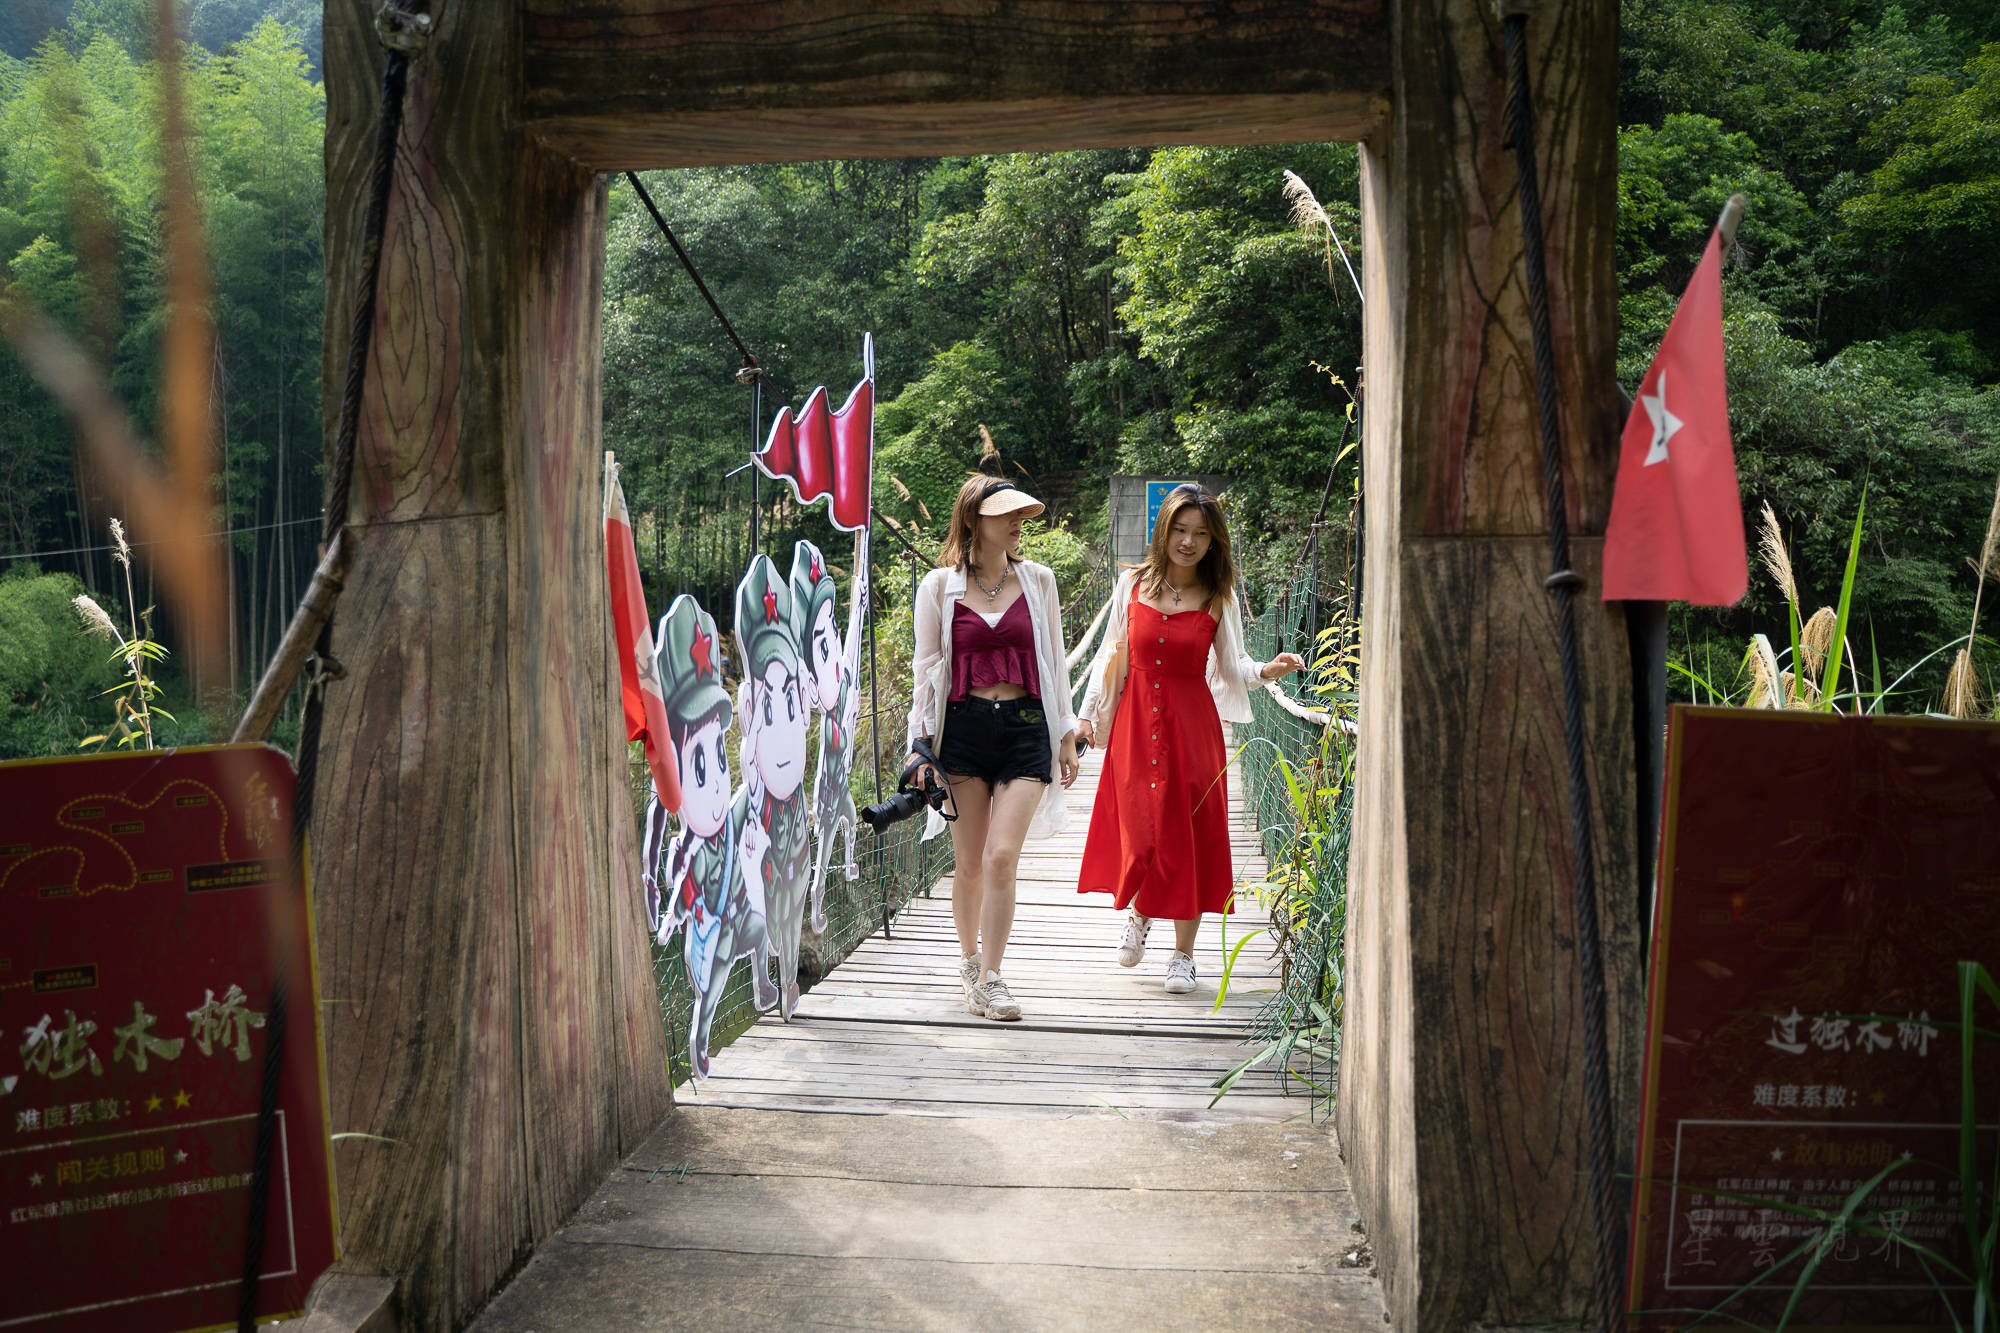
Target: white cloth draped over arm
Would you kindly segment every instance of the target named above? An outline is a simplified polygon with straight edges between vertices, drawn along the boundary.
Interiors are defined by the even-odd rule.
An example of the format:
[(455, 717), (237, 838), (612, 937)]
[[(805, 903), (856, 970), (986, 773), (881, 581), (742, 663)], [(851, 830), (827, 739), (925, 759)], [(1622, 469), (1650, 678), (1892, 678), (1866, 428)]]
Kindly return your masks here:
[(1111, 596), (1109, 621), (1105, 627), (1103, 639), (1087, 672), (1088, 682), (1084, 698), (1078, 712), (1079, 719), (1091, 721), (1095, 732), (1094, 741), (1100, 746), (1107, 744), (1108, 709), (1116, 706), (1111, 691), (1107, 690), (1107, 672), (1120, 647), (1125, 643), (1128, 631), (1128, 611), (1134, 574), (1130, 570), (1119, 573)]
[(1247, 723), (1252, 719), (1248, 692), (1262, 686), (1264, 665), (1247, 655), (1241, 609), (1234, 595), (1224, 601), (1207, 671), (1208, 683), (1222, 719), (1234, 723)]
[(927, 574), (918, 587), (913, 609), (914, 628), (913, 681), (912, 703), (908, 719), (906, 745), (911, 748), (920, 737), (933, 736), (941, 702), (936, 697), (936, 677), (945, 657), (943, 604), (946, 570), (938, 569)]
[(1067, 661), (1058, 588), (1053, 572), (1041, 564), (1023, 564), (1035, 572), (1047, 613), (1036, 620), (1035, 629), (1042, 645), (1037, 664), (1038, 677), (1045, 683), (1041, 687), (1043, 707), (1049, 715), (1051, 733), (1057, 744), (1074, 730), (1077, 716), (1073, 709), (1068, 688)]

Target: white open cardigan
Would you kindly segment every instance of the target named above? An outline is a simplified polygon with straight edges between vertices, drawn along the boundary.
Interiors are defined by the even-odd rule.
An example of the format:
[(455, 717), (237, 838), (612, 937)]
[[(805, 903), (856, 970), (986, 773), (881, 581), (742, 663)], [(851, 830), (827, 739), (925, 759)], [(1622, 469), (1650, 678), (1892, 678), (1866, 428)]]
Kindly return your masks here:
[[(1121, 573), (1113, 591), (1109, 622), (1105, 629), (1103, 642), (1090, 667), (1088, 688), (1077, 718), (1093, 723), (1093, 742), (1100, 748), (1107, 746), (1129, 659), (1127, 645), (1129, 614), (1137, 571), (1129, 569)], [(1246, 654), (1241, 611), (1234, 595), (1224, 599), (1205, 675), (1220, 718), (1227, 723), (1249, 723), (1252, 719), (1249, 690), (1262, 687), (1264, 666)]]
[[(1029, 826), (1029, 837), (1047, 837), (1069, 827), (1064, 789), (1060, 781), (1060, 743), (1074, 730), (1076, 717), (1071, 704), (1059, 600), (1054, 575), (1045, 565), (1023, 560), (1012, 565), (1033, 622), (1036, 666), (1050, 742), (1052, 778)], [(913, 700), (908, 720), (907, 745), (927, 735), (938, 753), (942, 750), (944, 717), (952, 680), (952, 623), (956, 603), (966, 595), (967, 575), (963, 568), (930, 570), (917, 589), (914, 610)], [(926, 813), (925, 840), (945, 830), (945, 821), (934, 808)]]

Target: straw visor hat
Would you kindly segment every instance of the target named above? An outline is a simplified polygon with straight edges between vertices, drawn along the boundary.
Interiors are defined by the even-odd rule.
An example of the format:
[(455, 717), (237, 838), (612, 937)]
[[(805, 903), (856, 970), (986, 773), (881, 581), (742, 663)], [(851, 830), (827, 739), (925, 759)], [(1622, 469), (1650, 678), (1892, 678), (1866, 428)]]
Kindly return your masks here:
[(1019, 512), (1023, 519), (1036, 517), (1044, 511), (1045, 505), (1009, 482), (1000, 482), (986, 492), (978, 507), (978, 514), (982, 516), (998, 516), (1009, 515)]

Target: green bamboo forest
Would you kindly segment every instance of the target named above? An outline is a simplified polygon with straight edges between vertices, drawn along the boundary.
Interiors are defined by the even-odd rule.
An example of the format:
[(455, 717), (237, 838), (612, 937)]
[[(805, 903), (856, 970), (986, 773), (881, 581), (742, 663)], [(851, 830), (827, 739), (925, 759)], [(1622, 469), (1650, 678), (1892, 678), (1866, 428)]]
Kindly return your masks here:
[[(979, 465), (1024, 479), (1050, 500), (1056, 529), (1036, 539), (1078, 586), (1104, 540), (1106, 477), (1123, 471), (1225, 475), (1253, 609), (1288, 578), (1325, 492), (1335, 527), (1351, 522), (1359, 452), (1328, 471), (1367, 385), (1360, 359), (1358, 153), (1350, 144), (1169, 148), (741, 167), (648, 173), (645, 184), (767, 376), (761, 420), (823, 383), (839, 396), (859, 377), (860, 336), (872, 330), (878, 346), (877, 503), (912, 547), (934, 550), (958, 479)], [(1849, 638), (1860, 675), (1897, 690), (1882, 706), (1903, 712), (1937, 708), (1950, 652), (1967, 642), (2000, 457), (2000, 10), (1979, 0), (1912, 6), (1842, 0), (1800, 8), (1770, 0), (1628, 0), (1621, 15), (1618, 269), (1621, 383), (1637, 385), (1723, 203), (1735, 191), (1750, 201), (1723, 281), (1731, 407), (1746, 522), (1754, 541), (1768, 503), (1788, 551), (1804, 615), (1838, 597), (1856, 512), (1867, 495)], [(181, 11), (194, 163), (212, 270), (219, 473), (214, 528), (229, 535), (232, 696), (186, 699), (165, 615), (155, 615), (166, 742), (217, 738), (272, 649), (312, 568), (322, 496), (323, 189), (317, 5), (291, 0), (212, 0)], [(158, 44), (143, 0), (24, 0), (0, 13), (0, 298), (45, 311), (99, 359), (143, 433), (156, 417), (163, 313)], [(651, 599), (733, 586), (747, 539), (756, 402), (735, 375), (740, 358), (632, 191), (613, 178), (604, 306), (604, 447), (618, 452)], [(122, 667), (84, 627), (72, 599), (88, 593), (124, 628), (152, 603), (142, 548), (128, 601), (105, 498), (76, 464), (66, 419), (14, 357), (0, 353), (0, 757), (67, 753), (106, 727)], [(1673, 609), (1672, 645), (1681, 697), (1746, 693), (1739, 667), (1748, 635), (1785, 636), (1785, 594), (1753, 559), (1751, 595), (1730, 610)], [(764, 545), (829, 534), (766, 487), (757, 502)], [(1309, 186), (1325, 217), (1301, 226), (1283, 186), (1288, 169)], [(1981, 627), (1972, 644), (1981, 676), (2000, 672), (2000, 645)]]

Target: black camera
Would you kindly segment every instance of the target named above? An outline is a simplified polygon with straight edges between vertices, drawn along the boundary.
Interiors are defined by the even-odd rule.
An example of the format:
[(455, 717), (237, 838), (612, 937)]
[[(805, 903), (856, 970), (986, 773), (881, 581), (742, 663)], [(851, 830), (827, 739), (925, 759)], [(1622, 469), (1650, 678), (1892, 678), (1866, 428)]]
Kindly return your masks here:
[(920, 739), (912, 746), (916, 756), (900, 775), (896, 794), (878, 803), (860, 807), (858, 817), (875, 832), (880, 833), (890, 825), (917, 814), (928, 806), (937, 810), (947, 821), (957, 819), (956, 811), (946, 812), (944, 808), (951, 795), (947, 787), (933, 780), (924, 767), (937, 768), (937, 761), (928, 741)]

